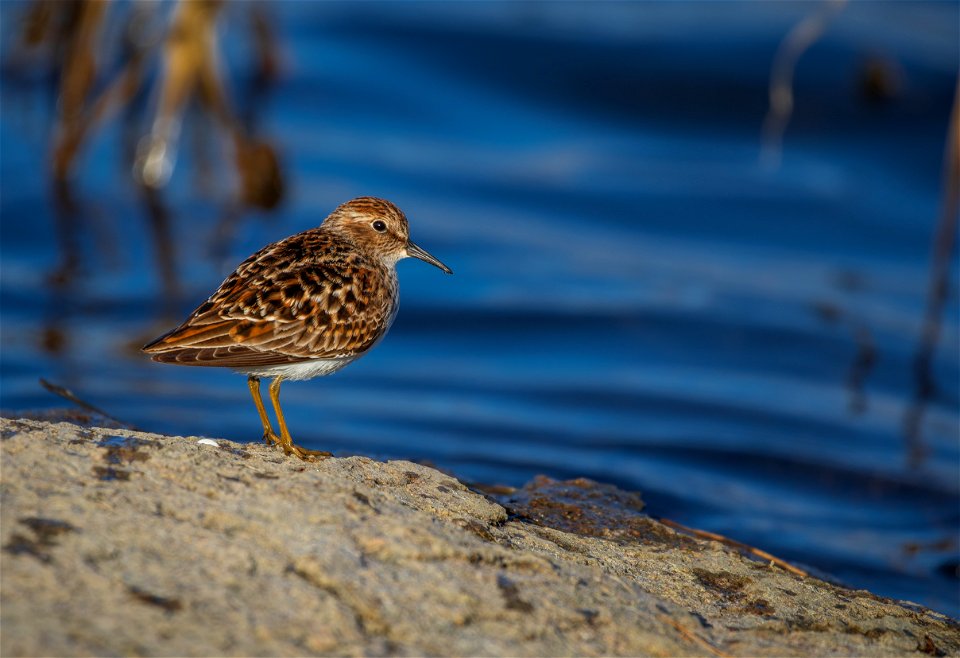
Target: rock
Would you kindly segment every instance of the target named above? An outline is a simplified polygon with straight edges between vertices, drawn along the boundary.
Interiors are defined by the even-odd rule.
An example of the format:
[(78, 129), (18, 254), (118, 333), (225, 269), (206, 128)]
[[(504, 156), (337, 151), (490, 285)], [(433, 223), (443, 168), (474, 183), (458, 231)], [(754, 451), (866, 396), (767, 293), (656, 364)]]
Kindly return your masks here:
[(4, 655), (519, 655), (860, 655), (960, 655), (960, 629), (954, 620), (926, 609), (843, 588), (752, 560), (721, 544), (683, 536), (643, 514), (640, 497), (582, 479), (560, 484), (543, 478), (494, 501), (435, 469), (405, 461), (377, 462), (360, 456), (305, 464), (266, 446), (175, 437), (36, 420), (1, 418), (0, 555), (0, 652)]

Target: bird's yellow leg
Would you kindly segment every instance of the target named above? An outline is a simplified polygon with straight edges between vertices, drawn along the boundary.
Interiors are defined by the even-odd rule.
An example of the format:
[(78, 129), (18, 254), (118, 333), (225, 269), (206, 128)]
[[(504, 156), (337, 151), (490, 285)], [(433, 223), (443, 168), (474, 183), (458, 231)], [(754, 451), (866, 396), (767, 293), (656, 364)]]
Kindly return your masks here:
[(285, 454), (294, 454), (298, 457), (306, 461), (312, 461), (317, 457), (328, 457), (332, 456), (331, 452), (312, 450), (303, 448), (294, 444), (286, 424), (281, 408), (279, 399), (280, 385), (282, 381), (282, 377), (276, 377), (271, 383), (269, 389), (270, 396), (277, 418), (280, 430), (279, 443), (284, 450)]
[(260, 418), (263, 428), (263, 438), (266, 443), (273, 445), (280, 445), (280, 438), (273, 432), (260, 392), (260, 381), (258, 377), (252, 375), (248, 377), (248, 385)]

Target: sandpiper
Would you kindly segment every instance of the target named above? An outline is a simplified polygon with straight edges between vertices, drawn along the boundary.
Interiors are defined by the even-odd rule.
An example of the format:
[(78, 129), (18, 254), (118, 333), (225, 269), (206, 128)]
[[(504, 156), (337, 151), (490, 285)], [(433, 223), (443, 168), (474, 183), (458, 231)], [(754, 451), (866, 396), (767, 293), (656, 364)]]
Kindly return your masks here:
[[(395, 263), (406, 257), (418, 258), (452, 275), (450, 268), (410, 241), (407, 217), (391, 202), (373, 197), (359, 197), (337, 207), (320, 226), (270, 244), (246, 259), (182, 324), (142, 348), (156, 361), (181, 365), (227, 367), (245, 375), (262, 424), (264, 440), (306, 460), (329, 456), (329, 452), (305, 449), (294, 444), (286, 424), (279, 401), (280, 384), (285, 380), (303, 380), (336, 372), (368, 351), (386, 334), (396, 315), (399, 300)], [(272, 378), (269, 390), (280, 433), (273, 432), (260, 392), (260, 377)]]

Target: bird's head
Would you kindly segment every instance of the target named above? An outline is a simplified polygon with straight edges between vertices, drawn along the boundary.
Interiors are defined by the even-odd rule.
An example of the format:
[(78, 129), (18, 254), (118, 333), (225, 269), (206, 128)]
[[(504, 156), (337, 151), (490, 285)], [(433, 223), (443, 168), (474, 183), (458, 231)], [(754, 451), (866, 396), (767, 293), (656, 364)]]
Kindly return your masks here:
[(435, 266), (447, 273), (452, 275), (452, 270), (426, 251), (410, 241), (408, 221), (402, 211), (389, 201), (374, 197), (359, 197), (342, 204), (333, 211), (324, 221), (324, 225), (346, 233), (354, 243), (375, 254), (391, 265), (404, 258), (411, 257), (417, 258)]

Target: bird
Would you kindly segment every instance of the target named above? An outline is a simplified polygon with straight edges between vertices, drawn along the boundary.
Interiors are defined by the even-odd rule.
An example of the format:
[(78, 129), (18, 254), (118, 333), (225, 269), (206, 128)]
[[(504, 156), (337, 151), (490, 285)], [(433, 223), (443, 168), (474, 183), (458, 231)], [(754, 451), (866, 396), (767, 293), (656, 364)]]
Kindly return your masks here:
[[(397, 314), (399, 292), (395, 264), (408, 256), (430, 263), (450, 275), (453, 270), (410, 240), (408, 219), (397, 206), (386, 200), (370, 196), (352, 199), (335, 208), (319, 226), (269, 244), (246, 259), (183, 323), (141, 348), (156, 362), (192, 366), (225, 367), (245, 375), (263, 428), (263, 440), (307, 462), (331, 456), (330, 452), (303, 448), (293, 442), (280, 405), (280, 385), (285, 380), (305, 380), (334, 373), (368, 352), (385, 336)], [(260, 378), (270, 378), (269, 395), (277, 420), (279, 434), (273, 430), (260, 391)]]

